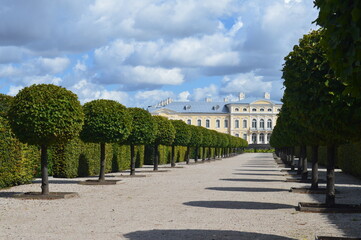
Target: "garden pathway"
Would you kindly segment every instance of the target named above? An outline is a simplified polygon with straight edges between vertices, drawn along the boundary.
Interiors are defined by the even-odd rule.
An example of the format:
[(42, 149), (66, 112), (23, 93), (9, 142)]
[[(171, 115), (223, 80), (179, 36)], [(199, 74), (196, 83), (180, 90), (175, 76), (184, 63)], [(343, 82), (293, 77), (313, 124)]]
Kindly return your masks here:
[[(330, 214), (302, 213), (294, 210), (299, 201), (306, 202), (323, 201), (324, 196), (289, 193), (290, 187), (301, 187), (305, 184), (284, 182), (285, 178), (269, 153), (247, 153), (238, 156), (209, 163), (187, 165), (180, 163), (183, 168), (174, 168), (167, 172), (145, 173), (148, 177), (138, 178), (123, 178), (119, 184), (107, 186), (91, 186), (75, 184), (86, 178), (66, 179), (51, 179), (50, 191), (61, 191), (78, 192), (81, 197), (57, 200), (22, 200), (10, 198), (17, 192), (40, 191), (40, 183), (13, 187), (0, 191), (0, 239), (84, 239), (175, 240), (193, 239), (222, 240), (256, 239), (273, 240), (304, 239), (313, 240), (316, 235), (351, 236), (361, 229), (361, 214)], [(361, 181), (341, 173), (337, 173), (337, 177), (342, 183), (335, 186), (342, 192), (337, 198), (338, 202), (361, 203)], [(118, 179), (120, 173), (110, 173), (111, 179)], [(145, 167), (139, 170), (150, 169)]]

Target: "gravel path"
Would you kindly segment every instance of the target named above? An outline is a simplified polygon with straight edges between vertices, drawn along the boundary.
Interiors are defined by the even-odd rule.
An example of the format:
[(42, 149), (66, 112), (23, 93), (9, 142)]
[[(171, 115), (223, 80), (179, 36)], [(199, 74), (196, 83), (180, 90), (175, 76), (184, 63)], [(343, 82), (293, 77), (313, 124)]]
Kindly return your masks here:
[[(94, 239), (165, 240), (202, 239), (212, 240), (259, 239), (265, 240), (274, 239), (286, 240), (291, 239), (315, 239), (315, 235), (342, 236), (355, 236), (361, 230), (361, 214), (330, 214), (302, 213), (295, 210), (295, 206), (300, 202), (310, 202), (323, 201), (324, 196), (289, 193), (290, 187), (308, 186), (303, 184), (283, 182), (286, 178), (274, 162), (271, 154), (251, 153), (209, 163), (188, 165), (178, 164), (184, 168), (172, 168), (169, 172), (145, 173), (148, 177), (138, 178), (124, 178), (117, 185), (101, 186), (92, 186), (75, 184), (86, 178), (66, 179), (51, 179), (50, 190), (62, 192), (78, 192), (81, 197), (57, 200), (23, 200), (11, 198), (14, 193), (33, 191), (40, 191), (40, 183), (19, 186), (0, 191), (0, 239), (69, 239), (84, 240)], [(341, 192), (337, 198), (338, 203), (361, 203), (361, 181), (338, 172), (336, 181), (343, 183), (336, 185)], [(110, 179), (118, 179), (120, 173), (107, 174), (115, 177)]]

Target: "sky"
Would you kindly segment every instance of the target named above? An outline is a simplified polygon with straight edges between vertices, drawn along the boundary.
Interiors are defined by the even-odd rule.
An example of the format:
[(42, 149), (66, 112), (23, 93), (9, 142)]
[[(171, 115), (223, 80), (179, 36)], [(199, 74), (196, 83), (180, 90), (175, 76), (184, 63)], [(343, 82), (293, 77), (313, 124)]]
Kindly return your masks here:
[(35, 84), (55, 84), (66, 88), (77, 94), (82, 104), (95, 99), (110, 99), (118, 101), (128, 107), (144, 107), (155, 104), (164, 99), (171, 98), (177, 101), (203, 101), (207, 97), (217, 100), (227, 97), (233, 99), (242, 91), (248, 97), (263, 97), (264, 92), (270, 92), (272, 100), (280, 100), (283, 94), (281, 72), (284, 58), (303, 35), (318, 27), (311, 23), (316, 19), (318, 12), (313, 6), (313, 1), (307, 0), (103, 0), (60, 0), (56, 1), (40, 0), (0, 0), (0, 93), (15, 96), (22, 88)]

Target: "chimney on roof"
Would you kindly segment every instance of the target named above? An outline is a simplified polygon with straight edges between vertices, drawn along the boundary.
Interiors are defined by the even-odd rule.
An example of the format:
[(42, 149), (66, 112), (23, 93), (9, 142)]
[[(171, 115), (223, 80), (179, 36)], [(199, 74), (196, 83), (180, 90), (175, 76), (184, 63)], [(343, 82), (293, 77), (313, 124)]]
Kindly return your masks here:
[(245, 95), (242, 91), (240, 94), (239, 92), (239, 100), (241, 100), (245, 99)]
[(270, 99), (270, 93), (266, 92), (264, 94), (264, 98), (266, 99)]
[(224, 102), (228, 102), (228, 98), (224, 98)]
[(207, 102), (212, 102), (212, 99), (210, 97), (206, 97), (205, 100)]

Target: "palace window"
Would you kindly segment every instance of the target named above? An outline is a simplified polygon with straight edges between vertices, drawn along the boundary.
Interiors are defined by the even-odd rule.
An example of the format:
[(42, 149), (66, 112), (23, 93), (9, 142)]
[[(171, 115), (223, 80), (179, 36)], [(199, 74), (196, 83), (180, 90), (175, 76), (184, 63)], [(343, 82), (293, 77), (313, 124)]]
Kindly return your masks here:
[(243, 108), (243, 111), (246, 112), (247, 112), (247, 108)]
[(257, 143), (257, 136), (254, 132), (252, 135), (252, 143), (255, 144)]
[(235, 120), (235, 128), (239, 128), (239, 120)]
[(252, 112), (256, 112), (257, 110), (258, 109), (254, 108), (253, 107)]
[(264, 129), (264, 121), (265, 120), (261, 119), (259, 125), (260, 123), (260, 129)]
[(224, 127), (227, 128), (228, 128), (228, 120), (226, 118), (224, 121)]
[(220, 120), (216, 120), (216, 128), (220, 128)]
[(243, 120), (243, 128), (247, 128), (247, 120)]
[(239, 137), (239, 134), (235, 134), (236, 137)]
[(265, 141), (264, 136), (264, 135), (262, 132), (259, 136), (260, 143), (265, 143), (264, 139)]
[(239, 108), (235, 108), (235, 112), (239, 112)]
[(264, 109), (262, 108), (261, 107), (260, 112), (264, 112)]
[(207, 119), (206, 122), (206, 128), (209, 128), (210, 126), (210, 120)]
[(271, 135), (269, 132), (267, 135), (267, 141), (269, 144)]
[(243, 134), (243, 139), (246, 140), (247, 140), (247, 134)]
[(268, 108), (268, 112), (272, 112), (272, 109), (270, 108)]
[(202, 122), (199, 118), (199, 120), (197, 120), (197, 124), (198, 126), (202, 126)]
[(257, 128), (257, 121), (258, 120), (254, 119), (252, 121), (252, 128), (255, 129)]
[(187, 122), (188, 125), (191, 125), (192, 123), (191, 119), (188, 119)]
[(272, 121), (273, 120), (269, 119), (267, 121), (267, 127), (268, 129), (272, 129)]

